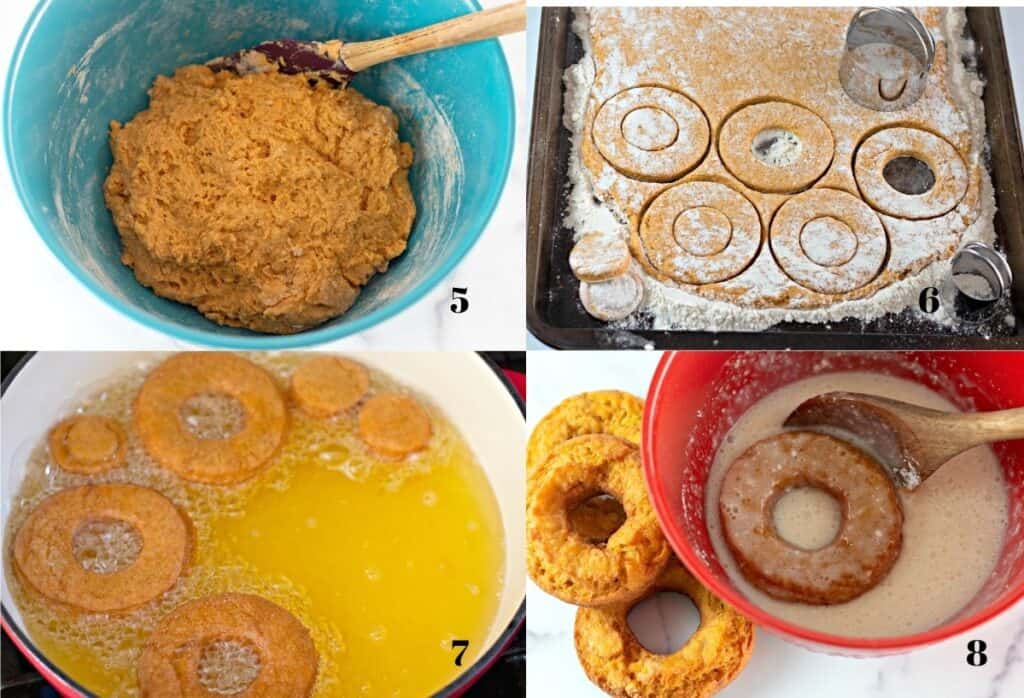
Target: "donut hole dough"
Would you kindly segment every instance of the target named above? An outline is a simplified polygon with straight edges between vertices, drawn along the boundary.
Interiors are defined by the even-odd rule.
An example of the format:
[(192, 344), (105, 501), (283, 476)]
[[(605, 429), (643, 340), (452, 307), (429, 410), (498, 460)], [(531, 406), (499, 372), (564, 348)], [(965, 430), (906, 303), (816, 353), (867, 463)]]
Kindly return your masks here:
[(751, 143), (751, 151), (757, 159), (766, 165), (780, 167), (790, 166), (799, 160), (802, 152), (802, 143), (798, 136), (791, 131), (780, 128), (766, 128), (755, 135)]
[(707, 206), (700, 206), (683, 211), (677, 218), (673, 227), (673, 236), (681, 248), (693, 255), (703, 257), (717, 254), (725, 250), (732, 237), (732, 224), (728, 216), (717, 209)]
[(847, 223), (830, 216), (825, 216), (811, 220), (800, 231), (800, 245), (806, 256), (813, 262), (821, 266), (834, 267), (843, 265), (853, 258), (857, 250), (857, 238)]
[(122, 241), (122, 259), (141, 283), (166, 298), (194, 306), (213, 322), (269, 333), (292, 333), (316, 326), (349, 310), (363, 286), (405, 250), (416, 209), (407, 178), (413, 155), (410, 145), (399, 142), (396, 117), (388, 108), (374, 104), (353, 89), (334, 90), (322, 82), (312, 87), (303, 76), (272, 72), (238, 76), (228, 71), (215, 73), (205, 66), (186, 66), (170, 77), (158, 77), (150, 91), (150, 106), (124, 125), (112, 122), (109, 139), (114, 161), (103, 191)]
[(624, 319), (637, 310), (643, 301), (644, 293), (644, 284), (639, 274), (631, 270), (625, 274), (603, 281), (594, 283), (580, 282), (579, 297), (585, 311), (594, 318), (607, 322)]
[[(913, 220), (921, 220), (939, 217), (954, 209), (966, 195), (969, 182), (967, 167), (956, 148), (943, 138), (928, 131), (906, 127), (888, 127), (875, 133), (864, 140), (857, 150), (854, 161), (854, 176), (864, 200), (877, 211), (891, 216)], [(917, 160), (931, 172), (931, 186), (918, 193), (915, 187), (909, 192), (895, 186), (886, 175), (887, 169), (891, 176), (910, 165), (922, 179), (908, 183), (923, 186), (930, 179), (922, 173), (921, 167), (912, 163), (893, 165), (898, 160)]]
[(598, 111), (592, 126), (592, 137), (601, 156), (619, 172), (634, 180), (657, 182), (667, 182), (677, 179), (697, 166), (707, 152), (710, 142), (710, 128), (706, 117), (698, 105), (681, 93), (661, 86), (640, 86), (623, 90), (606, 101)]
[(894, 189), (901, 193), (909, 195), (920, 195), (929, 191), (935, 186), (935, 176), (933, 171), (924, 161), (912, 156), (900, 156), (889, 161), (883, 168), (883, 178)]
[(625, 274), (629, 269), (632, 257), (627, 244), (621, 237), (600, 232), (592, 232), (580, 237), (570, 252), (569, 263), (573, 274), (582, 281), (593, 283), (607, 280)]
[(828, 126), (818, 115), (806, 108), (786, 102), (768, 101), (742, 107), (727, 119), (721, 128), (718, 140), (719, 155), (729, 172), (747, 186), (759, 192), (774, 193), (795, 193), (806, 189), (823, 176), (832, 162), (834, 153), (834, 138)]
[(664, 590), (642, 599), (631, 608), (627, 615), (627, 623), (631, 632), (644, 649), (658, 655), (671, 655), (683, 647), (695, 633), (701, 621), (700, 613), (692, 599), (684, 593), (671, 590)]

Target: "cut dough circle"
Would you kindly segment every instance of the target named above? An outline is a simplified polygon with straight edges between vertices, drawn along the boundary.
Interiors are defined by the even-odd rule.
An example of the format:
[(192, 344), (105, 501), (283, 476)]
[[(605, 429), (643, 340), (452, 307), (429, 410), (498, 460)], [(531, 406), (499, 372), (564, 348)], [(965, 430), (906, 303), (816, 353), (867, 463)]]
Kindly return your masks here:
[(710, 128), (706, 117), (698, 105), (681, 93), (663, 87), (644, 86), (627, 89), (613, 96), (602, 105), (593, 123), (593, 138), (596, 146), (606, 161), (626, 176), (636, 180), (663, 182), (671, 181), (680, 177), (698, 165), (707, 151), (710, 141)]
[(591, 232), (580, 238), (575, 244), (570, 254), (569, 261), (572, 272), (579, 280), (587, 282), (601, 282), (622, 275), (628, 271), (632, 257), (625, 241), (618, 237), (599, 232)]
[[(968, 186), (967, 168), (956, 148), (941, 137), (924, 130), (904, 127), (882, 129), (866, 139), (857, 150), (854, 165), (854, 174), (859, 188), (865, 200), (878, 211), (897, 217), (911, 219), (926, 219), (941, 216), (956, 207), (966, 194)], [(884, 168), (892, 161), (900, 157), (912, 157), (924, 162), (934, 174), (934, 185), (922, 194), (905, 194), (892, 187), (884, 178)]]
[(705, 181), (693, 181), (680, 184), (664, 191), (654, 199), (641, 221), (639, 234), (647, 259), (654, 268), (678, 282), (689, 284), (707, 284), (726, 280), (742, 272), (755, 257), (761, 245), (762, 229), (760, 219), (754, 205), (737, 191), (721, 183)]
[(742, 108), (731, 116), (722, 126), (718, 141), (719, 154), (726, 167), (737, 179), (757, 191), (773, 193), (793, 193), (807, 189), (824, 174), (833, 160), (834, 140), (831, 130), (821, 118), (806, 108), (784, 102), (773, 101), (754, 104)]
[(644, 284), (640, 275), (634, 270), (608, 280), (596, 283), (581, 282), (579, 290), (580, 301), (588, 314), (597, 319), (608, 322), (624, 319), (638, 309), (644, 298)]
[(889, 244), (886, 233), (876, 213), (857, 197), (840, 190), (821, 188), (807, 191), (793, 197), (780, 207), (771, 225), (770, 244), (777, 262), (791, 279), (805, 288), (822, 293), (835, 294), (853, 291), (867, 284), (877, 276), (886, 258)]

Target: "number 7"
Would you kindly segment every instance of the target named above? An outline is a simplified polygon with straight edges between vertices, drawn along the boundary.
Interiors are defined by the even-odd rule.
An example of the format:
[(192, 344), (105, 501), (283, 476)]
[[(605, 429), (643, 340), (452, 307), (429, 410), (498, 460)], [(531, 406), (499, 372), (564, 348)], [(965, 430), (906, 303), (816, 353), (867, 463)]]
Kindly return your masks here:
[(466, 640), (452, 640), (452, 649), (461, 648), (461, 651), (457, 655), (455, 661), (455, 666), (462, 666), (462, 660), (470, 641)]

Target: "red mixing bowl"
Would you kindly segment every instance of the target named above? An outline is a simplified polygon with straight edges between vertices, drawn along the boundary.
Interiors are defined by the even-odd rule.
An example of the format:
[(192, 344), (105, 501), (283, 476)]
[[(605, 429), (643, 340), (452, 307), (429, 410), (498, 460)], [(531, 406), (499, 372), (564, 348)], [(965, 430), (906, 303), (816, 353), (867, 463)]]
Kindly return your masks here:
[(810, 630), (775, 617), (750, 602), (732, 583), (719, 562), (706, 530), (704, 498), (706, 479), (718, 445), (738, 418), (756, 401), (782, 386), (806, 377), (837, 371), (862, 370), (884, 373), (918, 382), (945, 396), (963, 410), (989, 410), (1024, 406), (1024, 352), (674, 352), (663, 355), (652, 381), (645, 408), (642, 449), (646, 481), (660, 522), (677, 556), (707, 588), (759, 625), (811, 650), (851, 656), (874, 656), (904, 652), (938, 642), (968, 630), (998, 615), (1024, 596), (1024, 440), (996, 444), (993, 448), (1003, 467), (1010, 498), (1010, 521), (999, 561), (985, 586), (963, 610), (940, 626), (921, 633), (885, 638), (853, 638)]

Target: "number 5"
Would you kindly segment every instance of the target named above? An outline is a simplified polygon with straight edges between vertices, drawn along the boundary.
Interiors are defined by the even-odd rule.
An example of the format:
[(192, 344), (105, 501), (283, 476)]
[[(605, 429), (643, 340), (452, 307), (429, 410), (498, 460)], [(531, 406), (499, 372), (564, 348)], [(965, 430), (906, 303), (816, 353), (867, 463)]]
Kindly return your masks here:
[(469, 307), (469, 301), (467, 297), (468, 291), (468, 287), (453, 287), (451, 295), (452, 302), (450, 306), (450, 311), (456, 314), (461, 314), (467, 311)]

